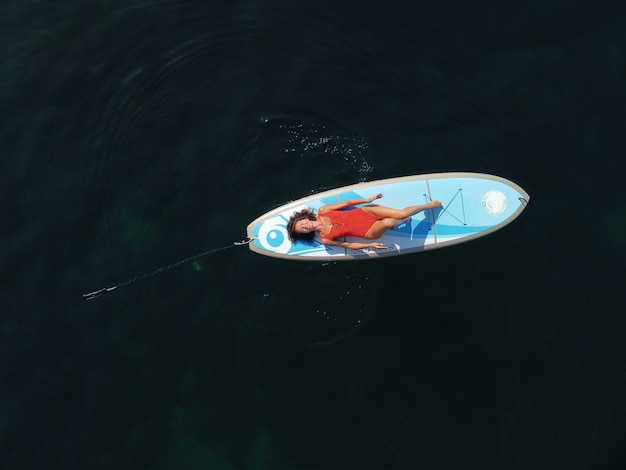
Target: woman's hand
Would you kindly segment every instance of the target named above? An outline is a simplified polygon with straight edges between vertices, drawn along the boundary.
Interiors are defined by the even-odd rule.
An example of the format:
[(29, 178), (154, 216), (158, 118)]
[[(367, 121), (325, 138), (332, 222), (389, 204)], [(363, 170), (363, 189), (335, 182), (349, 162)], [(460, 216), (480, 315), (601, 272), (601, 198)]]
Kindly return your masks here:
[(376, 249), (387, 250), (389, 247), (380, 242), (376, 242), (374, 243), (369, 244), (369, 247)]
[(377, 199), (379, 199), (383, 197), (383, 195), (384, 194), (380, 193), (367, 199), (367, 202), (372, 202)]
[(361, 250), (369, 248), (380, 250), (386, 250), (390, 248), (382, 243), (378, 242), (369, 243), (351, 242), (346, 242), (329, 239), (322, 237), (321, 240), (324, 245), (331, 246), (337, 246), (345, 248), (352, 250)]

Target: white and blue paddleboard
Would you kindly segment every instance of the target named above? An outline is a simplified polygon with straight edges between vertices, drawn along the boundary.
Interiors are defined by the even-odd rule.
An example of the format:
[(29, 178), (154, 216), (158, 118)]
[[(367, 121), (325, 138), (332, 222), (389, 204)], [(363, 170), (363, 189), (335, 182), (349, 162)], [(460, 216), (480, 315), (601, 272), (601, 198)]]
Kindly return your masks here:
[[(520, 186), (506, 179), (486, 174), (459, 172), (408, 176), (361, 183), (322, 192), (283, 205), (259, 217), (247, 226), (247, 235), (252, 241), (248, 244), (251, 250), (261, 254), (285, 259), (319, 261), (359, 260), (406, 254), (444, 247), (472, 240), (484, 236), (502, 228), (519, 216), (531, 198)], [(441, 201), (443, 207), (424, 211), (413, 216), (410, 222), (386, 233), (378, 241), (389, 248), (356, 250), (323, 245), (318, 236), (313, 243), (290, 241), (287, 234), (287, 222), (293, 213), (306, 207), (317, 210), (322, 206), (352, 199), (365, 199), (382, 192), (384, 198), (376, 200), (377, 204), (398, 209), (435, 200)], [(349, 237), (343, 241), (372, 241)]]

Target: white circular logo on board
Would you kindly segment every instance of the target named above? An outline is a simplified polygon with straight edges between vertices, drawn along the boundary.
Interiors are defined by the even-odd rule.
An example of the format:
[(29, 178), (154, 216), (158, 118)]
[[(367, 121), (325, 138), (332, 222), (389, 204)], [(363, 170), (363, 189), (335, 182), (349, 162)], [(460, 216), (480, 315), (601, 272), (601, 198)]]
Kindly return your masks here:
[(506, 209), (507, 201), (506, 196), (501, 192), (497, 190), (491, 190), (483, 195), (482, 200), (482, 206), (485, 211), (491, 215), (496, 216), (502, 213)]
[(283, 254), (288, 252), (292, 245), (291, 241), (289, 240), (285, 221), (279, 217), (275, 217), (265, 222), (264, 222), (259, 231), (258, 236), (258, 240), (264, 248), (270, 251)]

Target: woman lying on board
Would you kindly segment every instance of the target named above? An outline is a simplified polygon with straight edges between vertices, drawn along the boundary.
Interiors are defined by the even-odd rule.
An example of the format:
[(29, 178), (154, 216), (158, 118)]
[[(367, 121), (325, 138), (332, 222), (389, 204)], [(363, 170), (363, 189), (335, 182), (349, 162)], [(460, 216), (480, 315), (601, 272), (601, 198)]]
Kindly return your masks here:
[(377, 242), (367, 243), (340, 241), (344, 237), (356, 237), (374, 241), (379, 238), (388, 230), (394, 229), (409, 222), (411, 216), (425, 210), (441, 207), (441, 202), (435, 200), (425, 204), (410, 206), (403, 209), (395, 209), (373, 204), (358, 208), (353, 206), (370, 203), (377, 199), (383, 198), (381, 193), (367, 199), (359, 200), (350, 200), (343, 202), (321, 206), (317, 212), (308, 208), (296, 212), (291, 216), (287, 227), (289, 238), (293, 241), (300, 240), (313, 242), (316, 232), (320, 234), (321, 240), (324, 245), (342, 247), (356, 250), (366, 248), (387, 249), (385, 245)]

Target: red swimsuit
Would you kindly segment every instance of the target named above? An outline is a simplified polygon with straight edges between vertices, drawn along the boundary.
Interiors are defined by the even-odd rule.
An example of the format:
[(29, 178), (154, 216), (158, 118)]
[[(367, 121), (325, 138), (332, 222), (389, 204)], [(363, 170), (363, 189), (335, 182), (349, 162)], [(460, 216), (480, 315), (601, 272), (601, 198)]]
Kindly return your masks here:
[(329, 218), (332, 225), (330, 232), (322, 237), (329, 239), (335, 239), (348, 236), (363, 238), (372, 226), (378, 219), (372, 216), (362, 209), (358, 208), (354, 209), (346, 210), (323, 212), (320, 216)]

